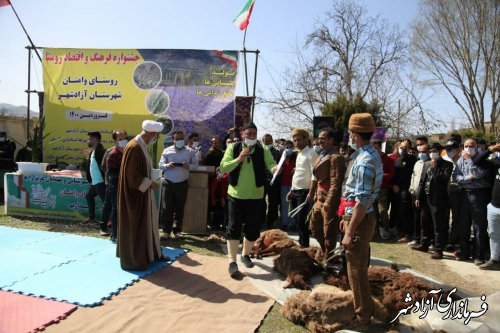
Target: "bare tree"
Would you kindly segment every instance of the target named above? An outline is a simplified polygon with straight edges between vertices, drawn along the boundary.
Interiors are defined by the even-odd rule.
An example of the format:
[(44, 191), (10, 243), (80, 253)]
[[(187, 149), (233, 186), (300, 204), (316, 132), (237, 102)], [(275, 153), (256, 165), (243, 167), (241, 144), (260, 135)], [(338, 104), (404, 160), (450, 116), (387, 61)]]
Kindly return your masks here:
[[(313, 117), (322, 114), (321, 110), (341, 96), (345, 96), (351, 104), (356, 95), (371, 103), (382, 103), (379, 99), (382, 91), (389, 94), (395, 92), (392, 76), (403, 70), (407, 60), (406, 53), (408, 44), (403, 34), (397, 26), (390, 27), (386, 21), (377, 16), (369, 16), (366, 8), (353, 1), (335, 1), (323, 22), (318, 22), (306, 39), (304, 47), (297, 46), (296, 61), (286, 69), (281, 82), (277, 83), (270, 97), (261, 99), (259, 103), (266, 103), (270, 110), (269, 115), (273, 122), (285, 127), (305, 126), (306, 121), (311, 128)], [(384, 106), (385, 110), (395, 109), (394, 100), (386, 100)], [(392, 118), (387, 118), (389, 124)]]
[(415, 64), (429, 74), (430, 78), (427, 82), (431, 85), (444, 87), (467, 118), (473, 129), (485, 132), (484, 122), (485, 112), (490, 106), (490, 119), (493, 132), (499, 111), (500, 85), (500, 9), (498, 0), (421, 0), (419, 11), (417, 18), (413, 25), (412, 44)]

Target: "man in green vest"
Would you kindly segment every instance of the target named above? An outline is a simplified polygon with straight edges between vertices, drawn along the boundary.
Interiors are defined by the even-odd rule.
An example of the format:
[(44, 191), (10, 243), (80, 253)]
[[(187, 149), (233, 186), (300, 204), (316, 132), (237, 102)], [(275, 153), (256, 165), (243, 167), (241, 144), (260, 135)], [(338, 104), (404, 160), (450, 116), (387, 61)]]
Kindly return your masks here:
[(228, 214), (229, 220), (226, 233), (229, 262), (229, 274), (235, 278), (239, 272), (236, 260), (240, 238), (243, 230), (244, 238), (241, 262), (250, 269), (254, 265), (249, 256), (251, 250), (259, 235), (259, 227), (263, 221), (264, 187), (266, 180), (265, 169), (274, 174), (276, 164), (269, 149), (256, 140), (257, 136), (257, 128), (254, 123), (250, 122), (241, 129), (243, 142), (234, 143), (228, 146), (221, 162), (220, 167), (222, 173), (229, 173), (228, 204)]

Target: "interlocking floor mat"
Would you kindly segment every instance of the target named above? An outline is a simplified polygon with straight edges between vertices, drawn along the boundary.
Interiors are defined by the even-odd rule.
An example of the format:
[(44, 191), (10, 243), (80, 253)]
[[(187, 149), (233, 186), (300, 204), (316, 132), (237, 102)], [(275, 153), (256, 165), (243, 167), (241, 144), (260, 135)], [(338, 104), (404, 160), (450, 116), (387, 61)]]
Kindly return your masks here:
[[(63, 301), (83, 306), (94, 306), (109, 298), (139, 279), (167, 266), (173, 262), (154, 262), (147, 271), (125, 271), (120, 268), (119, 258), (116, 257), (116, 245), (107, 240), (89, 237), (66, 234), (0, 227), (0, 289), (30, 295)], [(165, 247), (162, 252), (173, 260), (184, 254), (186, 250)], [(9, 244), (8, 248), (3, 242), (4, 238)]]
[(44, 299), (2, 291), (0, 291), (0, 332), (5, 333), (36, 332), (42, 330), (47, 326), (63, 319), (76, 309), (76, 305)]

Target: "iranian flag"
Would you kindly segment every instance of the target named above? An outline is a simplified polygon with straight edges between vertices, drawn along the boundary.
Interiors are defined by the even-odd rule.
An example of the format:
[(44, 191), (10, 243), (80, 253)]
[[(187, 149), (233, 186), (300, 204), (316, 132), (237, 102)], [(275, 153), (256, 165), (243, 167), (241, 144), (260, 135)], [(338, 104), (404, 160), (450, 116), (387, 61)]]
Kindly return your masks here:
[(0, 7), (11, 5), (10, 1), (8, 0), (0, 0)]
[(241, 30), (245, 30), (247, 28), (254, 5), (255, 0), (249, 0), (246, 4), (241, 10), (233, 21), (236, 27), (237, 27)]
[(237, 67), (238, 60), (237, 56), (231, 53), (226, 52), (218, 50), (214, 50), (214, 51), (222, 61), (230, 63), (234, 68)]

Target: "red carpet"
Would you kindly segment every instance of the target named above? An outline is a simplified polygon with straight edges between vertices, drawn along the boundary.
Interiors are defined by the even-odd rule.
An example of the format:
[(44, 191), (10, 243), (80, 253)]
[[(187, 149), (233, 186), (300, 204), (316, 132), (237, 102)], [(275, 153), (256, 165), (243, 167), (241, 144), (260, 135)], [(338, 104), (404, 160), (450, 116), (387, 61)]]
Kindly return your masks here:
[(47, 326), (59, 321), (67, 316), (77, 308), (76, 305), (17, 294), (0, 290), (0, 333), (7, 333), (36, 332), (43, 329)]

